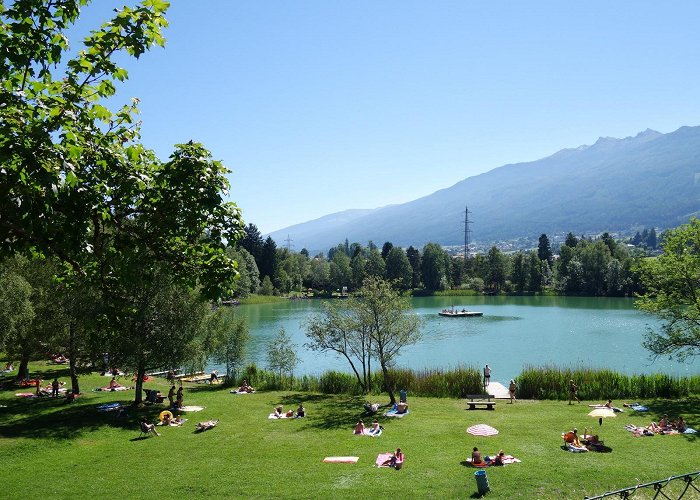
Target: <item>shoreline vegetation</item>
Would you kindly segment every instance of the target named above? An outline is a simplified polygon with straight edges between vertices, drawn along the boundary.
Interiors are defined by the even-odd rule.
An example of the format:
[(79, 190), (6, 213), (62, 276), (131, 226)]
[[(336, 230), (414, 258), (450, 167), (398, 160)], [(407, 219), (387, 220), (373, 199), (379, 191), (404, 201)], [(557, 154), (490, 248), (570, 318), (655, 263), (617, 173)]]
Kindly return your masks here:
[[(700, 375), (677, 377), (664, 374), (644, 374), (626, 375), (607, 369), (573, 368), (563, 368), (552, 366), (527, 366), (515, 379), (518, 387), (516, 396), (523, 399), (563, 401), (569, 399), (569, 380), (575, 380), (579, 390), (579, 398), (587, 400), (669, 398), (678, 398), (700, 395)], [(482, 371), (474, 367), (459, 367), (452, 369), (391, 369), (389, 373), (396, 390), (405, 389), (412, 395), (423, 397), (446, 398), (464, 398), (469, 394), (479, 394), (483, 392)], [(352, 373), (337, 371), (327, 371), (319, 375), (279, 375), (268, 370), (261, 369), (254, 365), (248, 365), (231, 385), (246, 379), (253, 386), (262, 390), (315, 392), (325, 394), (344, 394), (358, 396), (364, 394)], [(371, 389), (367, 396), (379, 396), (383, 394), (383, 379), (380, 372), (373, 372), (371, 376)]]

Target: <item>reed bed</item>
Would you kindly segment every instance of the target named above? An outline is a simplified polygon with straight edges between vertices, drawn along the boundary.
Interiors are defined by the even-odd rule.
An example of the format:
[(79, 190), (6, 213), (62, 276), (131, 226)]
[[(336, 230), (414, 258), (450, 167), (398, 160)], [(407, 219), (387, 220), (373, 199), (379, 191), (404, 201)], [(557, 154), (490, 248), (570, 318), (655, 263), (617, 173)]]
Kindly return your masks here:
[(553, 366), (527, 366), (517, 379), (519, 398), (532, 399), (569, 400), (570, 380), (574, 381), (578, 388), (578, 398), (584, 400), (628, 399), (663, 398), (677, 398), (700, 394), (700, 376), (676, 377), (664, 374), (625, 375), (608, 369), (574, 368), (564, 368)]

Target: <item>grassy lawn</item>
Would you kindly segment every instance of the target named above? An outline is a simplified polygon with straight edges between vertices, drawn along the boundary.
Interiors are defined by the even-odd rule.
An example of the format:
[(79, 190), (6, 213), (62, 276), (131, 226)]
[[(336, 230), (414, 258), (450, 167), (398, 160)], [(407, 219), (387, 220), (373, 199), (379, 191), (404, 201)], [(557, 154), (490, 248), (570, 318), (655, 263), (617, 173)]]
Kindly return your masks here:
[[(628, 423), (644, 425), (666, 413), (673, 417), (683, 414), (691, 427), (700, 428), (700, 398), (678, 401), (646, 401), (651, 410), (644, 415), (628, 411), (598, 426), (597, 420), (587, 416), (589, 402), (571, 406), (564, 402), (518, 401), (514, 406), (500, 400), (495, 411), (467, 411), (463, 400), (409, 397), (410, 414), (401, 419), (378, 418), (385, 429), (379, 438), (351, 435), (354, 422), (361, 417), (363, 398), (275, 392), (235, 395), (220, 386), (185, 385), (185, 404), (205, 406), (203, 411), (184, 415), (189, 419), (182, 427), (158, 428), (163, 436), (138, 439), (138, 418), (144, 415), (155, 421), (163, 406), (131, 410), (127, 418), (95, 411), (98, 404), (133, 399), (133, 391), (112, 393), (90, 392), (92, 388), (106, 385), (110, 378), (91, 375), (80, 378), (84, 395), (70, 406), (62, 400), (17, 398), (14, 394), (22, 390), (6, 386), (0, 393), (0, 451), (3, 481), (0, 498), (75, 498), (81, 496), (93, 498), (232, 498), (362, 498), (461, 498), (476, 497), (475, 470), (463, 462), (474, 446), (492, 455), (500, 449), (521, 459), (522, 463), (487, 469), (493, 498), (579, 498), (700, 469), (700, 439), (694, 435), (658, 436), (636, 439), (622, 427)], [(613, 452), (574, 454), (561, 450), (561, 432), (592, 425)], [(401, 471), (373, 467), (377, 453), (393, 451), (398, 446), (405, 451), (406, 461)], [(276, 403), (294, 409), (303, 400), (309, 417), (291, 420), (267, 420)], [(467, 426), (485, 422), (501, 431), (496, 437), (475, 437), (465, 433)], [(321, 459), (335, 454), (360, 456), (358, 464), (325, 464)], [(212, 418), (221, 420), (216, 428), (200, 434), (193, 433), (196, 422)], [(166, 380), (158, 379), (144, 385), (167, 392)], [(65, 372), (39, 366), (49, 381), (55, 373), (65, 379)]]

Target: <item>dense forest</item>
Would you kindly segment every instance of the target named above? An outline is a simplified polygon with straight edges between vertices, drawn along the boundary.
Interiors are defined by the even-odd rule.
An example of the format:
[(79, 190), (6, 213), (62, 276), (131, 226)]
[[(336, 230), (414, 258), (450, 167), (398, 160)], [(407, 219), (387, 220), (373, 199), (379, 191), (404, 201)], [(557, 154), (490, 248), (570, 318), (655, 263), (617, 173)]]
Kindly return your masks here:
[(429, 243), (420, 249), (409, 246), (406, 250), (386, 241), (380, 248), (371, 241), (364, 245), (346, 240), (324, 253), (312, 256), (303, 248), (299, 253), (278, 247), (271, 237), (264, 239), (255, 224), (247, 224), (244, 236), (236, 247), (229, 249), (230, 254), (239, 264), (240, 280), (236, 295), (241, 298), (251, 293), (270, 294), (288, 294), (312, 289), (317, 293), (357, 290), (367, 276), (375, 276), (391, 280), (397, 289), (418, 294), (450, 290), (470, 290), (481, 293), (548, 293), (595, 296), (627, 296), (643, 292), (637, 272), (637, 263), (657, 249), (658, 242), (654, 228), (636, 234), (630, 241), (617, 241), (607, 232), (596, 238), (578, 237), (570, 233), (555, 253), (546, 234), (540, 235), (537, 249), (507, 253), (494, 246), (485, 253), (472, 255), (468, 258), (450, 256), (439, 244)]

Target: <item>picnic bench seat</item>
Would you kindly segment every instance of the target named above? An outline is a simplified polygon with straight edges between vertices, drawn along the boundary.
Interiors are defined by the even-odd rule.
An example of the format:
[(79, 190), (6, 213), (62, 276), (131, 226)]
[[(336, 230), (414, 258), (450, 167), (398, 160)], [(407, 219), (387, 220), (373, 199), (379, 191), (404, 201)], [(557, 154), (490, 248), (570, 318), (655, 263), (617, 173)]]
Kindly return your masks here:
[(483, 409), (491, 410), (495, 410), (496, 401), (492, 401), (492, 399), (496, 399), (494, 395), (484, 394), (480, 394), (476, 395), (467, 395), (467, 400), (468, 410)]

